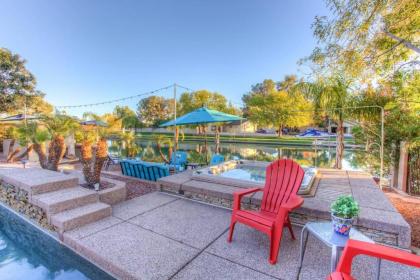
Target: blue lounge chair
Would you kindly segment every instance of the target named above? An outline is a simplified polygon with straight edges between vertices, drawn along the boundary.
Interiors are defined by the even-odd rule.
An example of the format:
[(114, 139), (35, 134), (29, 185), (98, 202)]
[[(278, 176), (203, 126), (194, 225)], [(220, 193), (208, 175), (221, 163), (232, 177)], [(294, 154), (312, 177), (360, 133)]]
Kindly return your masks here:
[(176, 151), (178, 152), (172, 153), (172, 154), (170, 162), (168, 165), (170, 168), (174, 168), (177, 171), (184, 171), (187, 163), (187, 153), (182, 151)]
[(216, 165), (221, 163), (224, 162), (224, 156), (219, 154), (213, 154), (210, 161), (210, 166)]

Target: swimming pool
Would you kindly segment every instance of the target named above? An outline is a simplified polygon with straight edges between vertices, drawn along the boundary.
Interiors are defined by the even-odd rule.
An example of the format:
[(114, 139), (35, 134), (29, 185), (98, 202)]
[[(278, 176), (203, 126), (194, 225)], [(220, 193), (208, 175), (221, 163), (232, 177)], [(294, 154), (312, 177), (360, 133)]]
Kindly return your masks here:
[(45, 233), (6, 208), (0, 204), (0, 279), (5, 280), (45, 280), (49, 279), (66, 280), (71, 280), (98, 279), (102, 280), (115, 279), (110, 276), (69, 249), (63, 246), (52, 237)]
[(257, 182), (265, 182), (265, 168), (254, 167), (248, 166), (238, 166), (236, 168), (222, 172), (216, 176), (220, 176), (228, 178), (239, 179)]
[[(194, 171), (192, 176), (195, 180), (202, 181), (211, 182), (224, 185), (243, 188), (260, 186), (263, 187), (265, 183), (266, 176), (266, 172), (265, 170), (269, 162), (242, 160), (232, 160), (217, 165), (203, 168)], [(299, 189), (298, 194), (305, 195), (313, 194), (318, 169), (309, 167), (304, 167), (305, 174), (303, 180)]]

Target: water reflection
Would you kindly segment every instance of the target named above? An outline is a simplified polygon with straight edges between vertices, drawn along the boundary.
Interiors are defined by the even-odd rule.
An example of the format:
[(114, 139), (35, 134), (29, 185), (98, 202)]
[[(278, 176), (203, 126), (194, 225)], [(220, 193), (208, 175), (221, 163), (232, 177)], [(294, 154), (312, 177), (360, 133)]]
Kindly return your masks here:
[(51, 279), (69, 280), (76, 279), (114, 279), (51, 238), (33, 227), (22, 221), (19, 217), (0, 206), (0, 274), (2, 280), (9, 279), (40, 279), (38, 280)]
[[(242, 159), (265, 161), (272, 161), (276, 159), (285, 157), (292, 158), (302, 165), (307, 166), (330, 168), (334, 166), (335, 158), (335, 147), (325, 148), (300, 147), (296, 146), (282, 146), (253, 144), (221, 143), (219, 149), (220, 153), (228, 160), (236, 157)], [(206, 146), (203, 142), (180, 142), (178, 149), (189, 152), (189, 161), (194, 162), (205, 162), (207, 153), (207, 163), (212, 153), (217, 152), (214, 143), (210, 143)], [(361, 154), (366, 153), (361, 150), (344, 150), (343, 169), (350, 170), (359, 170), (363, 169), (369, 171), (369, 166), (362, 159)], [(138, 140), (137, 144), (143, 148), (137, 156), (146, 161), (161, 161), (155, 142), (151, 140)], [(110, 151), (124, 156), (124, 149), (115, 141), (110, 143)], [(163, 148), (164, 153), (167, 153), (167, 148)]]

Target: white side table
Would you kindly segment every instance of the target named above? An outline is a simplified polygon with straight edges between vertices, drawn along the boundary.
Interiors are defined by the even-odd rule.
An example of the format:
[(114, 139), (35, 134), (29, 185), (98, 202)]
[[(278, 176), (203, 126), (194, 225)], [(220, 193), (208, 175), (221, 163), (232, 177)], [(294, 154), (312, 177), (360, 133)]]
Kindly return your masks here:
[[(312, 234), (313, 236), (332, 249), (331, 258), (331, 272), (334, 272), (339, 258), (339, 254), (344, 248), (348, 240), (348, 239), (352, 239), (366, 242), (370, 243), (374, 243), (374, 241), (356, 229), (352, 228), (350, 232), (349, 236), (340, 235), (334, 232), (331, 222), (308, 222), (304, 227), (301, 233), (300, 248), (300, 253), (299, 268), (302, 268), (303, 259), (307, 241), (309, 234)], [(379, 258), (378, 260), (376, 272), (376, 279), (379, 280), (381, 260)]]

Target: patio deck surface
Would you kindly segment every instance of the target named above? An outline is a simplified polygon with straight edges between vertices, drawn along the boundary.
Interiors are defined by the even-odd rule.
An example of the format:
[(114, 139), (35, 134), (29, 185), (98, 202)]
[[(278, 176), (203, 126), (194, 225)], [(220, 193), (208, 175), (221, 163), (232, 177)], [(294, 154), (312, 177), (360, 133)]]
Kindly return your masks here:
[[(113, 206), (112, 216), (69, 232), (64, 233), (64, 242), (86, 257), (121, 279), (285, 279), (325, 279), (329, 272), (329, 261), (330, 251), (316, 240), (309, 237), (302, 270), (298, 270), (299, 240), (292, 241), (288, 232), (284, 233), (277, 265), (269, 265), (268, 260), (268, 239), (264, 234), (239, 224), (236, 227), (233, 243), (226, 242), (231, 211), (161, 193), (155, 192)], [(383, 261), (381, 272), (381, 279), (420, 279), (420, 270)], [(354, 263), (356, 279), (372, 279), (375, 267), (375, 259), (364, 257), (357, 257)], [(298, 238), (301, 227), (295, 227), (295, 232)]]

